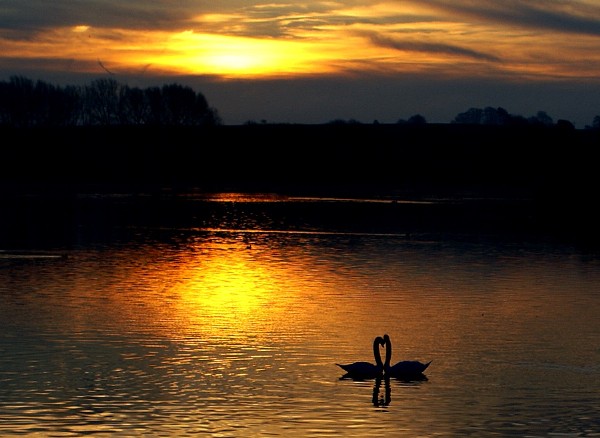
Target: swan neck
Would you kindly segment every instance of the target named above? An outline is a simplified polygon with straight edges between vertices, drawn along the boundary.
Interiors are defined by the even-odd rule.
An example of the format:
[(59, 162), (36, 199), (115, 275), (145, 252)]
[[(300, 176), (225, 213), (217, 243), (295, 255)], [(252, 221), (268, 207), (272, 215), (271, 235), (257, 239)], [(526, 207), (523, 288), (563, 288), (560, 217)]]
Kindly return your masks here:
[(384, 368), (389, 368), (391, 362), (392, 348), (391, 342), (390, 338), (386, 335), (385, 337), (386, 351), (386, 357), (385, 361)]
[(381, 337), (376, 337), (373, 343), (373, 351), (376, 363), (376, 364), (379, 368), (383, 368), (383, 363), (381, 358), (381, 354), (379, 349), (379, 345), (380, 345), (382, 340)]

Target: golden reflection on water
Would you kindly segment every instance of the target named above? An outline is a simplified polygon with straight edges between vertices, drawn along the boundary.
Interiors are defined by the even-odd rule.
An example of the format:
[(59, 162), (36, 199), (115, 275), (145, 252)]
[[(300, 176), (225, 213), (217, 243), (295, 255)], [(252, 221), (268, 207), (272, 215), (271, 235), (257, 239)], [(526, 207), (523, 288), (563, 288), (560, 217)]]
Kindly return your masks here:
[[(105, 299), (95, 300), (102, 313), (116, 325), (115, 331), (125, 330), (173, 339), (194, 338), (239, 345), (254, 344), (267, 345), (277, 339), (310, 336), (313, 326), (335, 326), (343, 322), (330, 319), (339, 318), (339, 314), (325, 311), (323, 300), (328, 298), (323, 289), (332, 285), (332, 274), (336, 269), (332, 263), (295, 246), (291, 253), (282, 242), (275, 243), (263, 241), (270, 236), (253, 235), (250, 243), (245, 233), (213, 233), (209, 232), (188, 242), (184, 248), (148, 248), (130, 255), (133, 260), (116, 262), (128, 266), (125, 272), (105, 272), (100, 275), (98, 287)], [(84, 309), (90, 306), (89, 296), (79, 295), (73, 289), (71, 297), (73, 306)], [(127, 278), (126, 283), (118, 283), (114, 278)], [(85, 326), (85, 315), (79, 315), (80, 322)], [(98, 271), (97, 265), (89, 268)]]
[(264, 330), (257, 331), (252, 327), (258, 323), (267, 321), (275, 325), (283, 317), (286, 306), (281, 307), (281, 300), (290, 299), (283, 291), (298, 290), (294, 285), (295, 277), (286, 272), (285, 264), (272, 262), (276, 258), (271, 255), (269, 259), (272, 263), (265, 263), (241, 242), (224, 242), (205, 248), (192, 248), (197, 255), (169, 272), (174, 284), (171, 289), (179, 298), (176, 304), (178, 315), (186, 318), (188, 327), (214, 338), (219, 338), (232, 333), (239, 337), (264, 335)]
[[(401, 237), (292, 234), (227, 230), (194, 230), (174, 241), (72, 252), (68, 257), (36, 260), (14, 259), (0, 271), (3, 327), (0, 384), (12, 389), (0, 395), (9, 407), (7, 417), (18, 418), (29, 431), (47, 410), (49, 431), (59, 422), (65, 430), (94, 432), (141, 426), (179, 436), (189, 424), (208, 433), (233, 427), (261, 435), (288, 432), (290, 418), (298, 430), (316, 435), (331, 433), (362, 436), (405, 429), (407, 436), (469, 432), (479, 428), (485, 432), (520, 431), (539, 436), (535, 421), (545, 415), (561, 432), (576, 430), (576, 418), (563, 412), (577, 413), (583, 400), (597, 401), (597, 282), (600, 275), (597, 264), (586, 264), (558, 255), (502, 253), (475, 245), (468, 247), (408, 241)], [(351, 382), (338, 380), (344, 373), (334, 364), (372, 359), (372, 339), (387, 332), (394, 342), (393, 362), (406, 359), (433, 361), (425, 382)]]

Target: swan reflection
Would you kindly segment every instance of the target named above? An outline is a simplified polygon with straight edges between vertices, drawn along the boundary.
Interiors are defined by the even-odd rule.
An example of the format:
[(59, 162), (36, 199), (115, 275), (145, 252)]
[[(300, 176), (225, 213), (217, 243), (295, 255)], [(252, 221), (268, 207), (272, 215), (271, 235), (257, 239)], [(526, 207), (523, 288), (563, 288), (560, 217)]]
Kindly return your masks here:
[[(414, 376), (411, 378), (395, 378), (388, 376), (383, 376), (377, 377), (373, 388), (372, 399), (373, 405), (377, 407), (387, 407), (391, 402), (391, 380), (394, 380), (402, 384), (402, 386), (417, 385), (429, 379), (424, 375), (419, 376)], [(382, 393), (382, 381), (384, 384), (384, 389)]]
[[(377, 377), (373, 390), (372, 398), (372, 402), (374, 406), (379, 407), (384, 407), (389, 405), (391, 401), (391, 392), (390, 377)], [(381, 394), (381, 389), (382, 379), (385, 383), (385, 390), (384, 394)]]

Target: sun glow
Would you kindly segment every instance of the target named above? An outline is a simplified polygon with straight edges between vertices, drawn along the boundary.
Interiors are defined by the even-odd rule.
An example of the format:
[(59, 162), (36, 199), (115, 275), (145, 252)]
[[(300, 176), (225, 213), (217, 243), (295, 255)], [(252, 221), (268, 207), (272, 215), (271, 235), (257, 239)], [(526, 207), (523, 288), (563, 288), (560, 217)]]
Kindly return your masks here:
[(83, 33), (88, 31), (90, 28), (90, 26), (84, 25), (77, 25), (72, 28), (73, 32), (79, 33)]
[(167, 53), (147, 60), (147, 62), (165, 69), (179, 69), (192, 74), (209, 74), (227, 76), (265, 76), (295, 73), (302, 73), (327, 70), (323, 63), (328, 57), (324, 51), (314, 44), (294, 41), (200, 34), (189, 32), (183, 32), (169, 39)]

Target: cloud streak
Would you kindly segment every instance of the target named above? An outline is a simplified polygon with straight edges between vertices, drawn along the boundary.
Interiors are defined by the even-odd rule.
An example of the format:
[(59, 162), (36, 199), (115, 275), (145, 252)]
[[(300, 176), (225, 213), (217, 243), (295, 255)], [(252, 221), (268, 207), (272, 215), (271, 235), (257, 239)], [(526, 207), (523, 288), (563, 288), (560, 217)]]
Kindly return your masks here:
[[(211, 14), (218, 14), (247, 17), (248, 22), (280, 24), (288, 20), (293, 23), (304, 18), (307, 23), (334, 25), (362, 22), (397, 22), (428, 19), (443, 22), (461, 21), (472, 24), (483, 23), (536, 30), (595, 35), (600, 35), (600, 5), (590, 0), (505, 0), (501, 2), (494, 0), (425, 0), (417, 2), (408, 0), (396, 1), (348, 1), (342, 2), (309, 1), (298, 3), (271, 1), (267, 3), (236, 0), (227, 0), (216, 2), (187, 0), (150, 2), (139, 0), (120, 1), (114, 0), (55, 0), (51, 2), (44, 0), (3, 0), (0, 10), (0, 29), (17, 31), (34, 32), (49, 28), (74, 26), (84, 24), (96, 27), (174, 31), (187, 29), (195, 17)], [(367, 14), (369, 10), (388, 11), (386, 16), (373, 17)], [(351, 11), (363, 11), (363, 15), (352, 14)]]
[(590, 1), (542, 0), (505, 0), (501, 1), (489, 0), (457, 0), (452, 2), (441, 0), (430, 0), (422, 2), (450, 16), (459, 17), (469, 21), (492, 23), (510, 26), (516, 26), (541, 31), (553, 31), (600, 36), (600, 6)]
[(495, 56), (477, 51), (449, 44), (439, 43), (431, 43), (425, 42), (400, 40), (371, 33), (366, 35), (375, 45), (401, 51), (410, 51), (423, 52), (433, 54), (442, 54), (454, 56), (465, 57), (483, 61), (498, 62), (502, 60)]

